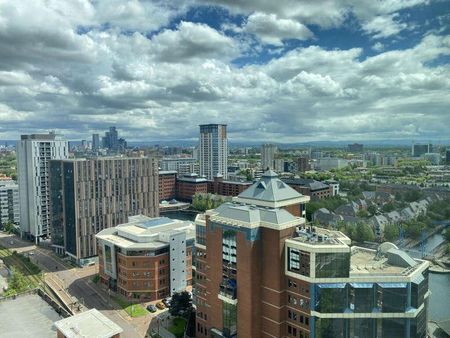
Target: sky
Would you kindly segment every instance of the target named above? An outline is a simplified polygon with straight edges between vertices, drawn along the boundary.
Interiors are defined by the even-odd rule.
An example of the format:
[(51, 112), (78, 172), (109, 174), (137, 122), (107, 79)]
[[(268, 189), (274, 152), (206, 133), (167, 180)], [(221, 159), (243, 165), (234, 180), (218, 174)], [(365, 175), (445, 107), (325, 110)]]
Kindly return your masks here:
[(200, 123), (227, 123), (230, 141), (298, 143), (314, 141), (367, 140), (450, 140), (450, 0), (197, 0), (24, 0), (18, 1), (0, 0), (0, 139), (18, 140), (20, 134), (39, 133), (54, 130), (72, 140), (89, 138), (92, 133), (102, 133), (110, 126), (116, 125), (121, 135), (130, 141), (159, 141), (192, 140), (198, 137)]

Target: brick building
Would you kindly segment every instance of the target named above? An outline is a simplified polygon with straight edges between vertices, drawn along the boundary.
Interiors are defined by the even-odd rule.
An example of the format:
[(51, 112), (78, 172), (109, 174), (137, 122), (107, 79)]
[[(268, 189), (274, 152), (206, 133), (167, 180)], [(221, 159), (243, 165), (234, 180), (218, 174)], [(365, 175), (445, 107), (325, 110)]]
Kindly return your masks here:
[(157, 300), (181, 291), (185, 290), (187, 286), (192, 284), (192, 249), (195, 238), (195, 226), (190, 222), (170, 219), (165, 217), (151, 218), (141, 215), (129, 217), (129, 222), (113, 228), (106, 229), (97, 234), (99, 262), (99, 273), (102, 283), (126, 297), (133, 297), (142, 300)]
[(195, 297), (197, 309), (196, 337), (289, 337), (306, 338), (363, 337), (371, 338), (382, 337), (426, 337), (428, 296), (428, 261), (413, 259), (390, 243), (384, 243), (376, 250), (350, 246), (350, 239), (340, 232), (305, 226), (305, 219), (300, 217), (309, 198), (300, 194), (283, 182), (272, 172), (266, 172), (261, 179), (237, 197), (233, 203), (227, 203), (196, 218), (196, 282)]
[(166, 201), (176, 198), (177, 171), (159, 171), (159, 201), (168, 200)]
[(210, 193), (225, 196), (236, 196), (238, 195), (252, 185), (252, 182), (246, 182), (230, 181), (224, 180), (222, 175), (215, 175), (214, 180), (208, 180), (207, 192)]
[(203, 193), (207, 193), (208, 187), (206, 178), (199, 177), (196, 173), (177, 178), (176, 189), (176, 193), (177, 199), (184, 201), (192, 201), (192, 197), (196, 194)]
[(310, 196), (312, 200), (316, 200), (326, 198), (333, 196), (334, 192), (333, 187), (329, 185), (322, 182), (311, 179), (293, 178), (295, 179), (283, 179), (283, 181), (295, 190), (304, 195)]

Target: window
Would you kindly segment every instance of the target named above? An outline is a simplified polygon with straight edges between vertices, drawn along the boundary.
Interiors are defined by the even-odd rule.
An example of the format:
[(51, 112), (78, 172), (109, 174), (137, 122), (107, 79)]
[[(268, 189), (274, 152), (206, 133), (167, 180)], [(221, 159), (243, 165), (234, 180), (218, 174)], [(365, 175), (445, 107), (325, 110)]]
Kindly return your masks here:
[(316, 265), (315, 263), (316, 278), (342, 278), (349, 277), (350, 263), (350, 253), (317, 253), (316, 256)]

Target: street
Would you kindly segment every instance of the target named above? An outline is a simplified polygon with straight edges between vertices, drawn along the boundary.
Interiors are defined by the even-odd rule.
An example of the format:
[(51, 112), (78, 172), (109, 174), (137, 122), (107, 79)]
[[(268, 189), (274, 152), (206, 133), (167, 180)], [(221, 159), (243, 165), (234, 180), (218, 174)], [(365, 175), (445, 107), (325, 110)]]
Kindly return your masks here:
[(45, 272), (46, 278), (50, 278), (57, 281), (57, 285), (62, 286), (62, 292), (66, 292), (77, 299), (81, 306), (88, 309), (95, 308), (101, 312), (114, 322), (123, 328), (122, 337), (127, 338), (145, 337), (148, 328), (151, 320), (154, 315), (152, 314), (136, 318), (131, 318), (114, 302), (110, 300), (108, 294), (92, 281), (92, 277), (96, 272), (97, 266), (95, 265), (83, 268), (75, 267), (70, 267), (69, 262), (64, 262), (48, 249), (36, 247), (33, 243), (21, 240), (18, 236), (8, 235), (0, 232), (0, 245), (9, 249), (25, 254)]

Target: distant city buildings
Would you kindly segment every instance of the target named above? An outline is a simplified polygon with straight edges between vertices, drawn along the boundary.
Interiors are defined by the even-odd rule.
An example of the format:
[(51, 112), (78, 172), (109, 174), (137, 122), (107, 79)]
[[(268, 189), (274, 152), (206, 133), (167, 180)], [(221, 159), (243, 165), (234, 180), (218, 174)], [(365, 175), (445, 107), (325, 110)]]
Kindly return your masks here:
[(200, 175), (204, 176), (208, 179), (213, 179), (214, 175), (220, 174), (227, 179), (228, 173), (227, 169), (228, 163), (228, 152), (227, 129), (227, 125), (223, 124), (208, 124), (204, 125), (200, 125), (199, 150), (200, 171)]
[(353, 143), (354, 144), (349, 144), (348, 147), (348, 151), (351, 152), (362, 152), (364, 147), (363, 148), (363, 144)]
[(125, 139), (119, 137), (116, 127), (111, 127), (110, 126), (109, 131), (106, 132), (104, 137), (102, 139), (102, 147), (109, 150), (110, 151), (115, 153), (119, 152), (123, 152), (127, 147), (127, 143), (126, 143)]
[(318, 158), (316, 164), (315, 163), (315, 168), (325, 171), (328, 171), (332, 169), (340, 169), (344, 168), (348, 166), (348, 160), (347, 160), (340, 158), (324, 157), (320, 157), (322, 158)]
[(113, 228), (106, 229), (97, 234), (99, 261), (99, 274), (102, 283), (126, 297), (132, 297), (141, 301), (146, 300), (157, 300), (185, 290), (188, 285), (192, 285), (192, 256), (195, 237), (195, 227), (191, 222), (171, 219), (165, 217), (157, 218), (151, 218), (141, 215), (130, 217), (128, 222)]
[(20, 206), (20, 230), (23, 235), (37, 242), (41, 238), (46, 238), (50, 236), (50, 200), (49, 177), (49, 161), (53, 159), (63, 159), (68, 158), (69, 150), (68, 142), (61, 136), (54, 133), (40, 134), (22, 135), (20, 140), (17, 143), (17, 160)]
[(412, 146), (412, 151), (411, 153), (412, 157), (420, 157), (426, 154), (427, 153), (431, 153), (432, 151), (432, 144), (426, 144), (414, 143)]
[(129, 216), (141, 214), (152, 217), (159, 216), (158, 168), (156, 158), (137, 158), (103, 157), (105, 158), (53, 160), (49, 165), (50, 171), (51, 207), (52, 245), (57, 252), (68, 255), (79, 263), (84, 264), (86, 259), (97, 255), (97, 250), (95, 234), (104, 229), (113, 227), (126, 222)]
[(227, 203), (196, 217), (196, 284), (197, 328), (196, 337), (252, 337), (259, 336), (282, 337), (425, 337), (429, 296), (428, 285), (428, 261), (413, 259), (391, 243), (384, 243), (376, 250), (353, 246), (350, 239), (341, 232), (305, 226), (305, 219), (301, 217), (307, 198), (280, 181), (275, 173), (267, 171), (259, 181), (243, 192), (231, 203)]
[(160, 160), (160, 169), (163, 171), (176, 171), (180, 176), (189, 174), (193, 173), (200, 174), (200, 169), (198, 161), (197, 159), (186, 157), (178, 157), (176, 158), (164, 158)]
[[(263, 171), (268, 170), (274, 170), (275, 168), (275, 163), (274, 163), (276, 156), (277, 151), (277, 147), (275, 145), (271, 144), (263, 144), (261, 148), (261, 167)], [(281, 172), (284, 171), (284, 166), (281, 171)], [(280, 169), (276, 171), (280, 172)]]
[(0, 180), (0, 228), (4, 227), (6, 223), (11, 223), (16, 225), (20, 225), (20, 208), (19, 191), (19, 187), (17, 183), (11, 180)]
[(446, 160), (446, 164), (449, 165), (450, 165), (450, 149), (446, 149), (445, 156)]
[(306, 172), (307, 171), (311, 170), (311, 167), (309, 163), (309, 158), (307, 157), (298, 157), (297, 160), (297, 170), (302, 173)]
[(96, 150), (100, 149), (100, 139), (99, 134), (92, 134), (92, 150), (94, 151), (98, 151)]
[(426, 153), (423, 155), (424, 159), (428, 160), (431, 164), (432, 165), (440, 165), (441, 163), (441, 154), (439, 153)]

